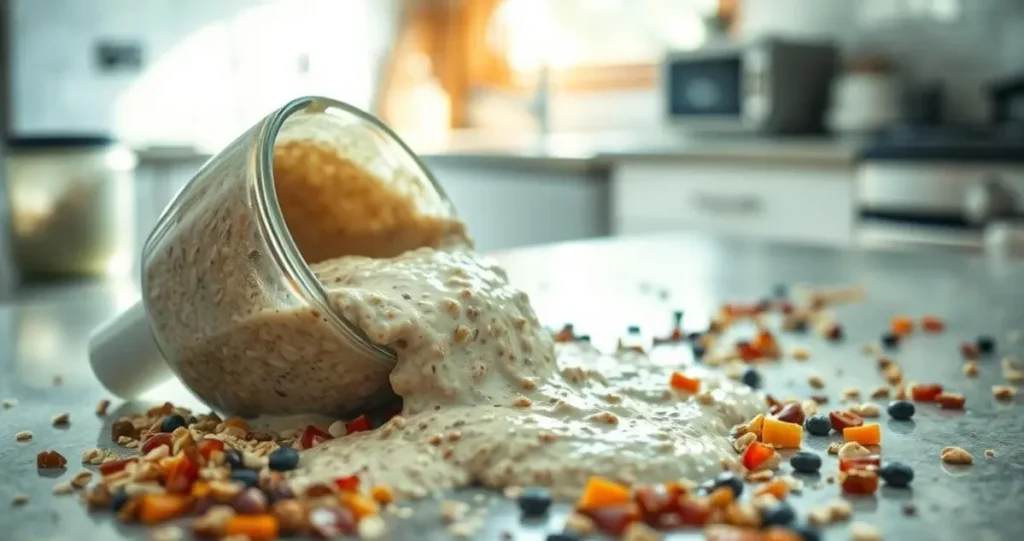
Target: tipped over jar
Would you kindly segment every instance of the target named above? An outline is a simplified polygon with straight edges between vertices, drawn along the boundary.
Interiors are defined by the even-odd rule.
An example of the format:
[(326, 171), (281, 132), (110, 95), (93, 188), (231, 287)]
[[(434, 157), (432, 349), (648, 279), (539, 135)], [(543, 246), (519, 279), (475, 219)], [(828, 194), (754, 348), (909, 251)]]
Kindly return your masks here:
[[(327, 291), (309, 266), (343, 256), (392, 257), (420, 246), (445, 247), (469, 242), (448, 198), (421, 162), (385, 125), (356, 107), (321, 97), (297, 99), (264, 119), (204, 165), (164, 213), (143, 248), (142, 309), (129, 310), (122, 318), (146, 319), (160, 357), (198, 397), (220, 412), (244, 416), (308, 414), (341, 415), (371, 410), (395, 399), (388, 382), (395, 354), (369, 341), (355, 325), (331, 309)], [(91, 343), (93, 368), (109, 389), (123, 396), (140, 393), (157, 379), (157, 354), (142, 355), (131, 378), (126, 339), (134, 325), (122, 321), (115, 329), (97, 333)]]

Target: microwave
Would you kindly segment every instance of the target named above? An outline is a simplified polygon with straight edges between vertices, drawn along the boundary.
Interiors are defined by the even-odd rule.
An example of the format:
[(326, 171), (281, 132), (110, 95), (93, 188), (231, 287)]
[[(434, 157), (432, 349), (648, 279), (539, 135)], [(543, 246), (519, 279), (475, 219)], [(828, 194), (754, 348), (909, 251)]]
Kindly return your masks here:
[(789, 134), (815, 133), (822, 131), (832, 82), (839, 65), (838, 48), (830, 42), (798, 42), (772, 38), (766, 38), (746, 43), (726, 43), (711, 45), (692, 51), (667, 53), (663, 63), (662, 81), (665, 110), (670, 124), (686, 128), (713, 130)]

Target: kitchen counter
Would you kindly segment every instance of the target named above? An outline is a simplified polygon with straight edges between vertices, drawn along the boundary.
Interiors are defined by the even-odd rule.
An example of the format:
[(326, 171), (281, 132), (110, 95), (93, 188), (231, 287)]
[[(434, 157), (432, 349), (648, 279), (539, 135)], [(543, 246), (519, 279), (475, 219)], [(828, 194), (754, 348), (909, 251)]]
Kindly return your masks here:
[[(990, 385), (1000, 383), (999, 356), (1024, 352), (1024, 345), (1006, 339), (1024, 323), (1024, 265), (944, 254), (865, 253), (781, 246), (693, 235), (604, 240), (533, 248), (497, 254), (514, 282), (527, 289), (542, 320), (554, 326), (571, 320), (579, 331), (593, 335), (596, 346), (607, 347), (627, 325), (636, 324), (652, 335), (667, 330), (672, 309), (685, 308), (687, 327), (702, 330), (719, 302), (762, 298), (775, 284), (801, 282), (825, 285), (862, 284), (868, 292), (867, 301), (835, 309), (848, 334), (845, 341), (831, 345), (814, 336), (781, 335), (786, 349), (805, 344), (813, 357), (804, 363), (788, 360), (763, 368), (767, 390), (779, 397), (808, 396), (807, 376), (821, 373), (834, 403), (843, 389), (853, 385), (866, 391), (882, 383), (873, 360), (861, 352), (861, 343), (879, 338), (893, 314), (935, 314), (946, 318), (948, 329), (943, 335), (913, 335), (891, 356), (902, 365), (909, 380), (940, 382), (967, 395), (967, 412), (941, 411), (920, 403), (913, 423), (882, 420), (884, 457), (909, 463), (917, 472), (912, 491), (882, 488), (876, 497), (851, 498), (856, 519), (880, 526), (889, 540), (1016, 540), (1024, 524), (1020, 509), (1024, 487), (1024, 433), (1020, 401), (1003, 405), (991, 399)], [(78, 473), (80, 453), (92, 446), (111, 447), (108, 424), (124, 411), (144, 406), (115, 402), (106, 418), (93, 414), (95, 403), (107, 395), (91, 375), (85, 350), (89, 329), (134, 301), (135, 288), (108, 285), (30, 292), (0, 307), (0, 398), (17, 398), (18, 406), (0, 410), (0, 528), (4, 541), (145, 539), (146, 529), (117, 524), (106, 514), (88, 514), (73, 497), (51, 495), (51, 486)], [(513, 531), (517, 540), (538, 539), (561, 525), (567, 507), (558, 505), (547, 520), (521, 522), (513, 504), (484, 491), (463, 491), (450, 497), (492, 507), (481, 539), (497, 539), (501, 531)], [(392, 539), (448, 539), (439, 516), (437, 499), (416, 504), (416, 514), (405, 521), (391, 517)], [(998, 354), (982, 360), (979, 379), (964, 379), (957, 344), (986, 333), (998, 340)], [(56, 449), (70, 459), (67, 471), (58, 476), (36, 472), (33, 457), (43, 449)], [(838, 497), (836, 485), (824, 483), (791, 499), (802, 517), (810, 507)], [(954, 467), (940, 464), (938, 451), (948, 445), (959, 445), (974, 453), (975, 465)], [(157, 401), (168, 399), (196, 405), (173, 381), (147, 397)], [(61, 430), (51, 426), (52, 415), (71, 412), (71, 427)], [(829, 439), (808, 437), (804, 446), (824, 455)], [(827, 529), (826, 540), (850, 539), (845, 524)], [(16, 443), (13, 435), (22, 429), (35, 432), (32, 442)], [(13, 495), (28, 494), (27, 506), (8, 507)], [(834, 457), (825, 457), (824, 476), (837, 469)], [(903, 516), (906, 504), (916, 505), (917, 517)], [(669, 353), (686, 362), (689, 356), (682, 350)], [(699, 539), (700, 535), (688, 532), (677, 539)], [(994, 449), (995, 458), (984, 458), (984, 449)]]

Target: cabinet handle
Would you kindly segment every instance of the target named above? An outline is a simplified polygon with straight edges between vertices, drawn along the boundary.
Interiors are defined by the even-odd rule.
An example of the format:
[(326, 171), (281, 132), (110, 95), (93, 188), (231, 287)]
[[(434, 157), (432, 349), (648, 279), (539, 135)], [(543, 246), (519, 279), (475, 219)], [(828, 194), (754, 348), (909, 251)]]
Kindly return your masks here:
[(693, 197), (693, 202), (695, 206), (712, 213), (737, 215), (748, 214), (746, 215), (760, 213), (763, 207), (761, 198), (754, 195), (729, 195), (702, 193), (696, 193)]

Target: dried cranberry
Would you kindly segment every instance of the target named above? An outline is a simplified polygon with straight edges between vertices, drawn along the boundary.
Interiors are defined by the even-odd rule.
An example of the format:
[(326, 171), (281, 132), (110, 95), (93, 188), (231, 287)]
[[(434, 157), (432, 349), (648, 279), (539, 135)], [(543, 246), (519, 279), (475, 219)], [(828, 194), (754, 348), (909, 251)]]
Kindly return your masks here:
[(842, 432), (846, 428), (861, 426), (864, 422), (860, 416), (851, 412), (835, 410), (829, 413), (829, 418), (832, 428), (838, 432)]
[(802, 425), (805, 419), (804, 411), (799, 403), (789, 403), (782, 407), (777, 413), (772, 416), (780, 421)]

